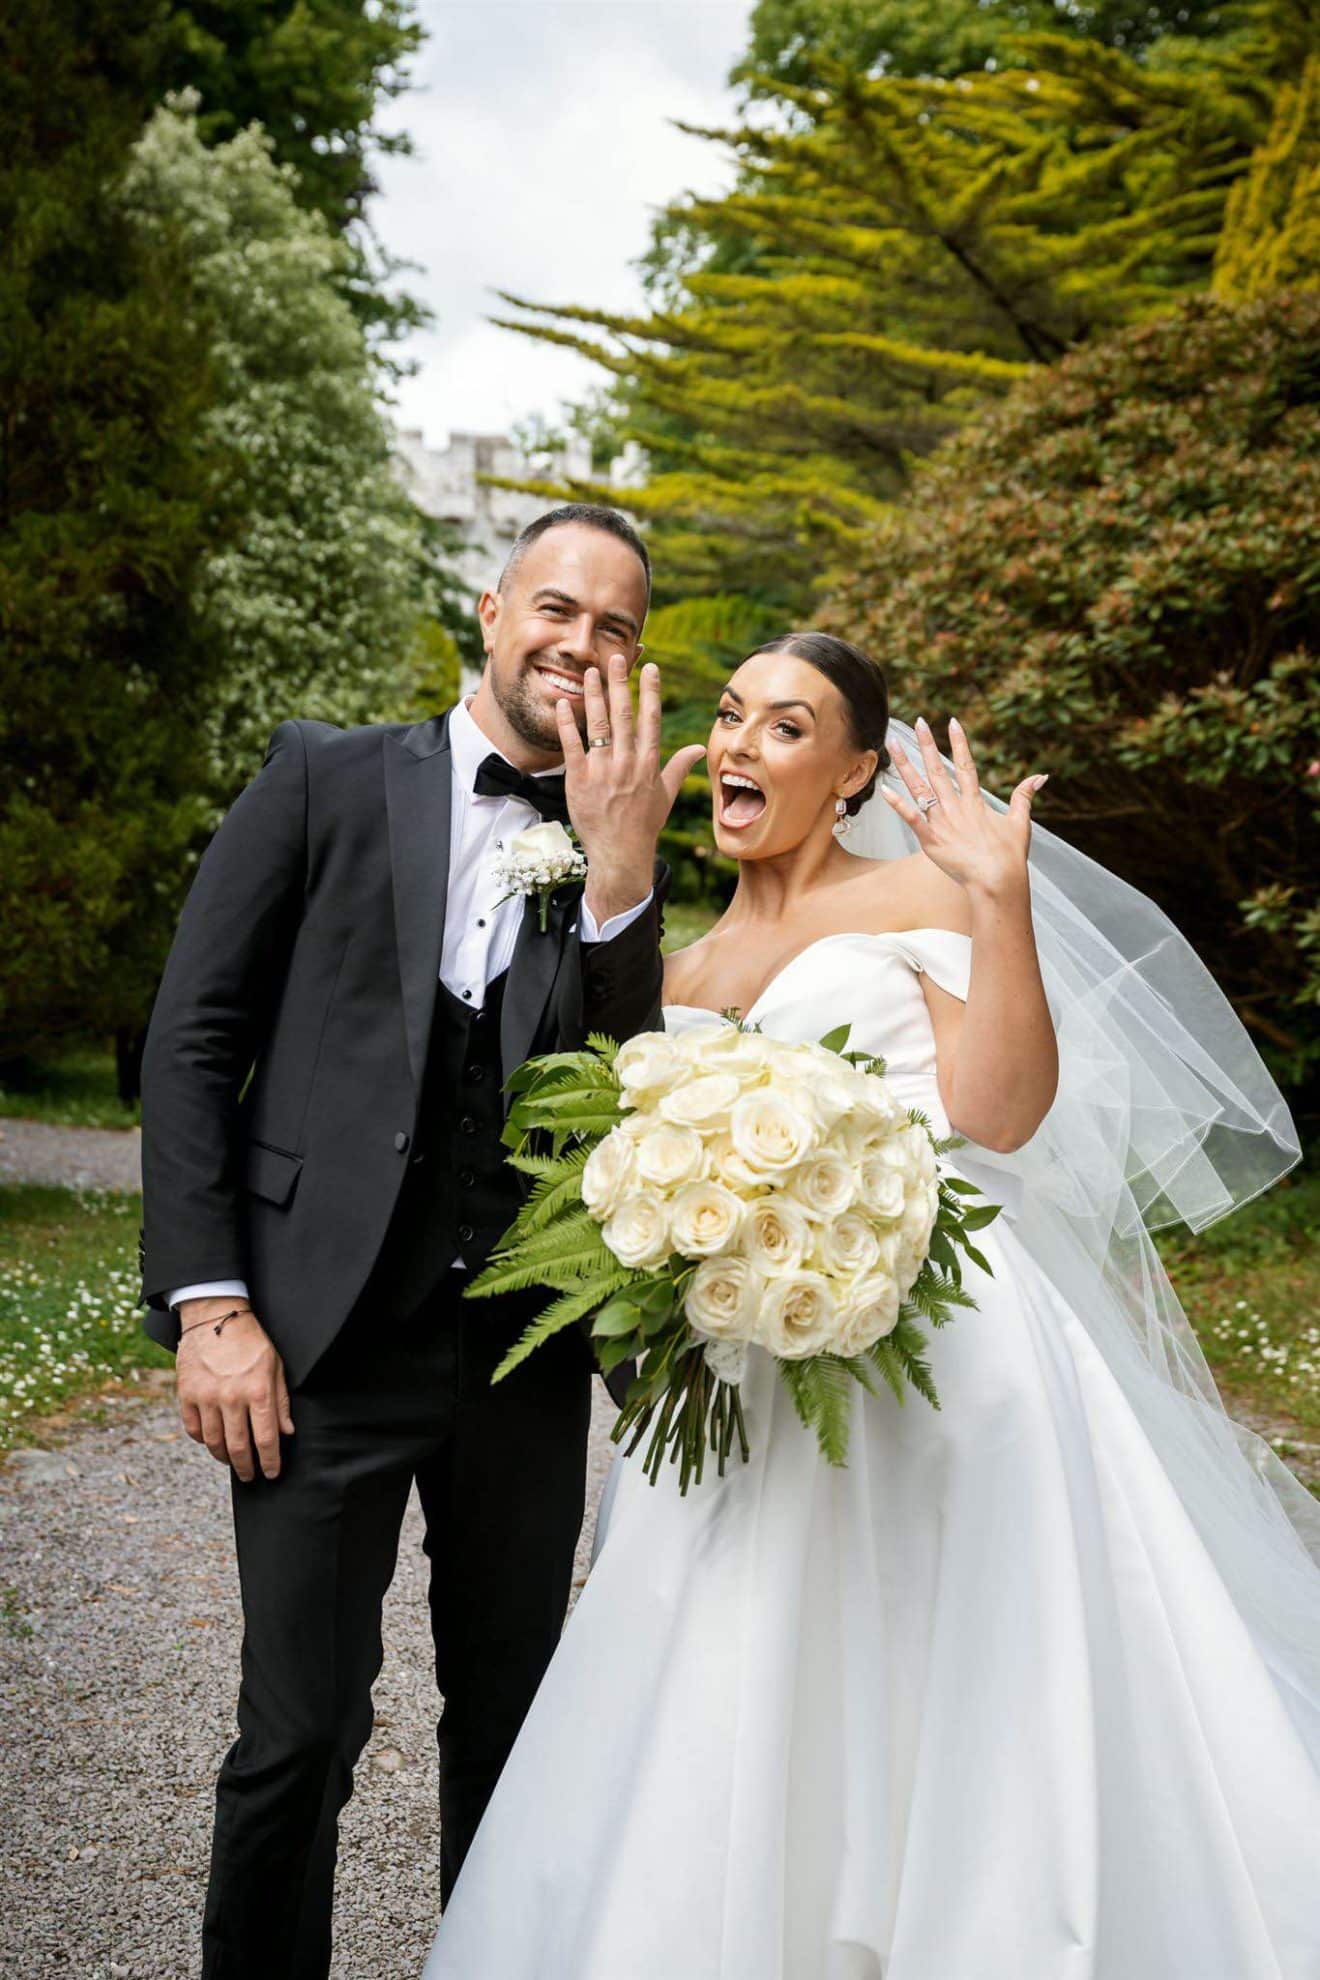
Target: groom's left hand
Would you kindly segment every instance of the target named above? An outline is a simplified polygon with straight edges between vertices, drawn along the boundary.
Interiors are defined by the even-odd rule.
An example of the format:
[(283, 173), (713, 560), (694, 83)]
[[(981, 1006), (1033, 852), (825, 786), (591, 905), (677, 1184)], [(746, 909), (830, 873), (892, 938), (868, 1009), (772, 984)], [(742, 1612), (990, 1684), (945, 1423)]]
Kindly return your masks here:
[(658, 667), (649, 662), (641, 669), (638, 716), (634, 726), (626, 658), (616, 653), (609, 658), (605, 684), (597, 668), (587, 668), (584, 685), (587, 742), (583, 743), (568, 699), (557, 702), (557, 720), (565, 764), (565, 791), (570, 818), (589, 864), (584, 898), (598, 926), (641, 902), (652, 889), (656, 843), (685, 777), (705, 752), (702, 744), (681, 748), (663, 767), (660, 763), (660, 680)]

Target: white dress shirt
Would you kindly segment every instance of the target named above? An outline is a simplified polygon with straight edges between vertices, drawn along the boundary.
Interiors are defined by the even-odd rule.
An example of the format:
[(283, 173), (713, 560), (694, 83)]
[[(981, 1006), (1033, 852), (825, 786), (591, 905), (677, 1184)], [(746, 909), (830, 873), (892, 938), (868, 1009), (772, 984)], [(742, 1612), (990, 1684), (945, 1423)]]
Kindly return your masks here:
[[(491, 872), (499, 851), (498, 844), (539, 821), (539, 812), (517, 796), (478, 796), (475, 791), (476, 774), (485, 757), (499, 753), (476, 724), (465, 701), (451, 711), (448, 729), (451, 764), (451, 821), (447, 892), (440, 979), (453, 994), (480, 1010), (487, 985), (510, 966), (524, 909), (521, 896), (501, 900)], [(625, 930), (651, 903), (650, 892), (632, 908), (610, 918), (599, 930), (584, 900), (579, 910), (580, 934), (584, 943), (607, 942)], [(187, 1300), (208, 1297), (248, 1299), (247, 1286), (239, 1279), (189, 1284), (170, 1293), (169, 1304), (175, 1308)], [(562, 778), (563, 768), (536, 774)]]

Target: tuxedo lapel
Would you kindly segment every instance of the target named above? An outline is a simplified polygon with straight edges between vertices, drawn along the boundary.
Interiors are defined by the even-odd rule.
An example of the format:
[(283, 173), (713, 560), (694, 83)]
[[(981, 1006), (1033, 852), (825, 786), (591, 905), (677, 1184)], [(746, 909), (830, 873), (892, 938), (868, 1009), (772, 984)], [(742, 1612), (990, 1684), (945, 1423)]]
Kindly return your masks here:
[(502, 1004), (500, 1039), (502, 1075), (506, 1080), (529, 1057), (554, 985), (566, 938), (580, 911), (581, 885), (558, 889), (550, 903), (545, 932), (540, 929), (538, 901), (534, 894), (526, 899)]
[(401, 738), (387, 736), (383, 744), (395, 921), (404, 1019), (410, 1065), (418, 1092), (421, 1088), (439, 978), (445, 920), (451, 828), (451, 763), (446, 716), (422, 722)]

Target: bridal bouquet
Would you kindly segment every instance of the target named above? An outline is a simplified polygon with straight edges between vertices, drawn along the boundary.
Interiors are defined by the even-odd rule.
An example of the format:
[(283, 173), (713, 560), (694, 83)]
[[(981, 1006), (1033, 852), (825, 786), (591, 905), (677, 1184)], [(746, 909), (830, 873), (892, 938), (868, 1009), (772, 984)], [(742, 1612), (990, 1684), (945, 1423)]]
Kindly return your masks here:
[(816, 1043), (781, 1042), (732, 1021), (671, 1036), (649, 1031), (622, 1045), (594, 1036), (584, 1051), (543, 1055), (518, 1069), (505, 1136), (513, 1165), (534, 1179), (528, 1200), (469, 1294), (482, 1297), (541, 1283), (558, 1295), (495, 1371), (498, 1381), (558, 1330), (589, 1317), (601, 1368), (639, 1363), (613, 1434), (632, 1451), (650, 1431), (645, 1467), (654, 1484), (667, 1453), (679, 1466), (681, 1491), (701, 1476), (708, 1449), (722, 1473), (736, 1437), (743, 1460), (750, 1456), (739, 1386), (752, 1344), (773, 1354), (800, 1416), (832, 1463), (846, 1462), (852, 1384), (884, 1380), (901, 1403), (909, 1385), (938, 1408), (920, 1321), (938, 1325), (975, 1303), (962, 1285), (959, 1251), (989, 1271), (970, 1235), (998, 1215), (998, 1205), (966, 1203), (976, 1186), (941, 1171), (937, 1158), (961, 1142), (934, 1139), (926, 1119), (894, 1099), (880, 1060), (847, 1051), (847, 1026)]

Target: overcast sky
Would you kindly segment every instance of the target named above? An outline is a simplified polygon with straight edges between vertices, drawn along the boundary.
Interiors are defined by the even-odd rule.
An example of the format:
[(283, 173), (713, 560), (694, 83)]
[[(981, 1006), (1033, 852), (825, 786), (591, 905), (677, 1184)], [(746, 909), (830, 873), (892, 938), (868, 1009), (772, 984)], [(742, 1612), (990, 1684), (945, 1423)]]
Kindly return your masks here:
[(686, 189), (715, 192), (729, 182), (732, 168), (720, 148), (673, 130), (670, 119), (721, 125), (732, 121), (733, 99), (724, 78), (744, 47), (752, 0), (419, 0), (429, 39), (413, 69), (413, 87), (387, 109), (388, 124), (413, 135), (414, 157), (380, 159), (373, 223), (389, 250), (423, 265), (407, 282), (434, 310), (437, 321), (407, 347), (421, 369), (399, 387), (399, 423), (422, 428), (429, 443), (442, 447), (450, 430), (499, 432), (533, 411), (548, 416), (606, 376), (587, 361), (496, 328), (483, 319), (501, 308), (491, 291), (503, 288), (539, 301), (630, 308), (641, 300), (633, 261), (647, 249), (651, 211)]

